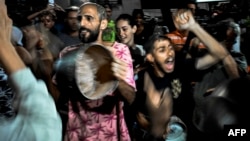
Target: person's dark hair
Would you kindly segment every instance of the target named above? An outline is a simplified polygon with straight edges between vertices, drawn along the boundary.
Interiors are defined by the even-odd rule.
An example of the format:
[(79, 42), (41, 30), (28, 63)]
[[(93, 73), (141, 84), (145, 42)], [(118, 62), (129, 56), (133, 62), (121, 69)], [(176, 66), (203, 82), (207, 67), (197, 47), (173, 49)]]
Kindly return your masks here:
[(71, 11), (75, 12), (78, 12), (79, 11), (79, 7), (77, 6), (71, 6), (65, 9), (66, 16), (69, 12), (73, 12)]
[(136, 25), (136, 23), (133, 17), (131, 16), (133, 15), (127, 14), (120, 14), (115, 21), (116, 24), (119, 20), (124, 20), (128, 21), (128, 24), (132, 27)]
[(57, 20), (57, 16), (52, 12), (48, 11), (46, 11), (42, 12), (39, 16), (40, 16), (40, 18), (44, 16), (50, 16), (54, 22), (55, 21)]
[(135, 17), (139, 14), (143, 17), (141, 18), (144, 18), (144, 13), (142, 9), (134, 9), (132, 13), (132, 16)]
[(215, 23), (214, 31), (217, 31), (215, 32), (217, 33), (213, 34), (216, 39), (220, 42), (226, 39), (227, 35), (227, 32), (228, 28), (232, 28), (233, 29), (233, 33), (235, 38), (240, 34), (240, 29), (239, 25), (232, 21), (228, 20), (223, 20), (221, 21), (216, 24)]
[(27, 19), (27, 15), (19, 13), (14, 13), (16, 14), (13, 14), (9, 16), (12, 20), (13, 21), (13, 25), (17, 26), (18, 27), (22, 27), (27, 26), (33, 24), (32, 21)]
[(167, 41), (171, 42), (171, 39), (168, 37), (164, 35), (160, 34), (154, 34), (152, 35), (151, 35), (144, 45), (145, 46), (143, 46), (147, 54), (152, 53), (152, 52), (154, 48), (154, 44), (156, 41), (160, 41), (169, 40)]
[(104, 8), (108, 8), (112, 10), (113, 8), (111, 4), (110, 3), (106, 3), (102, 5)]
[[(193, 12), (194, 10), (194, 12), (197, 11), (198, 6), (197, 5), (196, 1), (192, 0), (188, 0), (186, 3), (184, 8), (191, 10)], [(195, 7), (194, 9), (189, 7), (189, 4), (196, 6)], [(193, 13), (193, 14), (194, 14), (195, 13)]]
[(197, 2), (194, 0), (190, 0), (186, 1), (186, 6), (189, 4), (193, 4), (197, 6)]

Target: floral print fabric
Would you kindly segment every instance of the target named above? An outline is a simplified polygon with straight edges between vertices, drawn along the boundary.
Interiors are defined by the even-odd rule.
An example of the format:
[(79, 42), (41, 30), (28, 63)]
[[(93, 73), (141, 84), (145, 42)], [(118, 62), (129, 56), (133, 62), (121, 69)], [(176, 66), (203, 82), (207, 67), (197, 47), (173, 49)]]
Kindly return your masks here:
[[(84, 101), (84, 106), (78, 101), (74, 102), (76, 106), (74, 106), (73, 101), (69, 101), (68, 105), (69, 111), (68, 116), (68, 120), (66, 134), (64, 140), (67, 141), (119, 141), (117, 140), (124, 141), (131, 141), (128, 131), (124, 118), (123, 107), (123, 102), (114, 98), (116, 103), (111, 106), (105, 107), (105, 111), (101, 110), (95, 110), (96, 107), (100, 107), (105, 104), (104, 98), (96, 100), (88, 100)], [(126, 45), (115, 42), (112, 49), (114, 56), (118, 58), (127, 62), (129, 70), (126, 77), (126, 82), (131, 86), (135, 88), (135, 82), (133, 76), (133, 71), (132, 60), (129, 49)], [(111, 92), (106, 97), (115, 97), (115, 93)]]

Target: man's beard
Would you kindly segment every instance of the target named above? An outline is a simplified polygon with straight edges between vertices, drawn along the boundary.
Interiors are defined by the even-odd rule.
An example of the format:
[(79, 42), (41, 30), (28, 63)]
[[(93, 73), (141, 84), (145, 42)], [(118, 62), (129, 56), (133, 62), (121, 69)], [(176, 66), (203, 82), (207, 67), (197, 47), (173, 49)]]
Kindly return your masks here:
[(155, 61), (155, 64), (159, 71), (160, 71), (165, 74), (166, 74), (165, 70), (163, 69), (161, 64), (157, 61)]
[[(89, 43), (97, 41), (99, 33), (100, 26), (98, 26), (95, 30), (91, 30), (83, 27), (80, 28), (79, 32), (79, 36), (80, 40), (84, 43)], [(89, 32), (89, 36), (83, 35), (81, 33), (82, 30), (87, 30)]]
[[(171, 72), (168, 72), (164, 69), (162, 64), (156, 60), (155, 61), (155, 65), (158, 69), (160, 71), (164, 73), (165, 74), (169, 74), (173, 72), (175, 67), (173, 69)], [(164, 61), (165, 62), (168, 60)]]

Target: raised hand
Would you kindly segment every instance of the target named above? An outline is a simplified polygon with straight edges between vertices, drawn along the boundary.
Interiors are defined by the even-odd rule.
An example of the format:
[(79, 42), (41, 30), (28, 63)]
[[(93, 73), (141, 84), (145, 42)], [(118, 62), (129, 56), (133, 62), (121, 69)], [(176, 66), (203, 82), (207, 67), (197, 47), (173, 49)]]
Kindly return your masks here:
[[(7, 12), (7, 8), (5, 4), (5, 0), (0, 0), (0, 27), (1, 30), (0, 35), (0, 40), (1, 44), (6, 43), (11, 43), (10, 40), (11, 42), (11, 37), (12, 25), (12, 21), (8, 16)], [(3, 47), (5, 46), (0, 45)]]
[(125, 81), (126, 79), (127, 73), (129, 70), (128, 71), (129, 67), (128, 64), (124, 61), (118, 58), (113, 54), (114, 50), (112, 47), (106, 47), (106, 49), (108, 49), (111, 53), (113, 57), (114, 60), (111, 65), (111, 68), (115, 77), (119, 80), (121, 80)]
[(55, 10), (65, 12), (65, 11), (60, 5), (56, 4), (54, 4), (54, 8)]
[(17, 71), (18, 70), (24, 68), (25, 66), (24, 64), (16, 52), (11, 42), (12, 23), (12, 21), (8, 16), (7, 12), (7, 8), (5, 4), (5, 0), (0, 0), (0, 30), (1, 28), (0, 35), (0, 44), (1, 42), (0, 51), (0, 60), (1, 64), (5, 70), (7, 74), (10, 74)]
[(177, 12), (172, 15), (173, 21), (176, 28), (182, 30), (188, 30), (192, 29), (192, 28), (196, 23), (196, 22), (193, 16), (191, 11), (186, 9), (179, 9)]

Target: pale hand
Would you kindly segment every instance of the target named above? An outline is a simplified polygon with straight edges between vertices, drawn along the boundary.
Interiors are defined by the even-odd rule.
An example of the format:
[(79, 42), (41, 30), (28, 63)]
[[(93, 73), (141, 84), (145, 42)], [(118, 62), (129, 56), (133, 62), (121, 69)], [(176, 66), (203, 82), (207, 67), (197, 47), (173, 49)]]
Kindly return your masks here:
[(193, 27), (196, 23), (196, 22), (190, 10), (183, 9), (179, 9), (176, 13), (174, 13), (172, 17), (173, 17), (173, 21), (176, 28), (182, 30), (189, 30), (193, 28)]
[[(0, 0), (0, 27), (1, 30), (0, 35), (0, 43), (2, 44), (6, 43), (10, 43), (11, 39), (12, 24), (12, 20), (8, 17), (7, 10), (7, 8), (5, 4), (5, 0)], [(2, 47), (4, 47), (3, 45)]]
[(129, 71), (128, 68), (128, 64), (124, 61), (118, 58), (114, 57), (114, 61), (112, 63), (112, 68), (111, 68), (113, 72), (115, 77), (119, 80), (127, 81), (126, 80), (127, 72)]
[(124, 61), (118, 58), (114, 55), (114, 48), (107, 46), (106, 45), (106, 49), (107, 49), (111, 52), (113, 59), (113, 61), (111, 65), (111, 70), (112, 70), (114, 75), (118, 80), (122, 80), (126, 82), (126, 80), (127, 72), (129, 71), (129, 67), (127, 63)]

